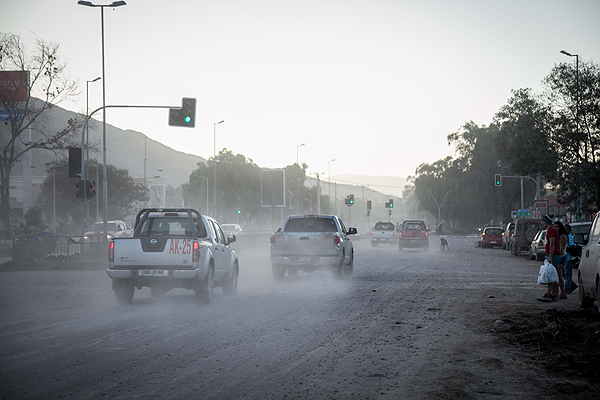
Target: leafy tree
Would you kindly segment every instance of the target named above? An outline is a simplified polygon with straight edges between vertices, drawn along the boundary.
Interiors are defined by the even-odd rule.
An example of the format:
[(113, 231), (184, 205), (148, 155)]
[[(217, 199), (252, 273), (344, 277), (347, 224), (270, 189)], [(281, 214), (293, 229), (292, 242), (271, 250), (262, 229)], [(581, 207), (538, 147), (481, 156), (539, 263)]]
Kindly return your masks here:
[[(37, 201), (37, 206), (43, 211), (47, 225), (52, 225), (54, 212), (54, 206), (56, 206), (57, 232), (65, 235), (74, 234), (79, 234), (81, 218), (81, 200), (75, 195), (77, 179), (69, 178), (68, 173), (68, 160), (64, 159), (47, 165), (46, 171), (48, 175), (42, 184), (41, 193)], [(136, 208), (143, 204), (148, 199), (148, 193), (142, 184), (135, 181), (130, 177), (128, 171), (124, 169), (119, 169), (112, 165), (107, 165), (107, 172), (109, 184), (109, 195), (108, 220), (121, 219), (136, 213)], [(102, 185), (96, 185), (96, 191), (101, 211), (103, 208)], [(86, 216), (85, 227), (89, 227), (95, 220), (95, 210)], [(100, 182), (102, 180), (103, 174), (102, 168), (98, 170)], [(91, 170), (96, 167), (93, 160), (90, 165)], [(92, 198), (89, 203), (95, 205), (96, 198)], [(54, 183), (56, 186), (55, 196), (53, 191)], [(54, 182), (54, 174), (57, 175)]]
[[(24, 154), (32, 149), (62, 149), (70, 146), (73, 135), (82, 122), (76, 119), (68, 119), (64, 128), (58, 131), (49, 131), (47, 111), (54, 106), (77, 95), (77, 82), (70, 80), (66, 73), (66, 64), (59, 58), (59, 44), (38, 39), (35, 40), (35, 49), (29, 54), (25, 45), (19, 36), (9, 33), (0, 33), (0, 78), (5, 79), (7, 71), (21, 71), (29, 73), (29, 79), (21, 81), (26, 93), (37, 97), (28, 96), (26, 101), (22, 102), (11, 94), (3, 93), (0, 97), (0, 106), (10, 112), (11, 117), (7, 123), (0, 126), (0, 218), (6, 222), (5, 236), (12, 237), (10, 220), (11, 214), (9, 191), (11, 170)], [(25, 134), (31, 130), (31, 138)]]
[(551, 141), (557, 155), (557, 173), (553, 175), (551, 181), (563, 198), (569, 201), (581, 200), (583, 208), (579, 213), (596, 211), (600, 206), (600, 66), (592, 61), (580, 61), (578, 72), (573, 64), (563, 63), (555, 66), (543, 82), (548, 89), (547, 100), (554, 117)]

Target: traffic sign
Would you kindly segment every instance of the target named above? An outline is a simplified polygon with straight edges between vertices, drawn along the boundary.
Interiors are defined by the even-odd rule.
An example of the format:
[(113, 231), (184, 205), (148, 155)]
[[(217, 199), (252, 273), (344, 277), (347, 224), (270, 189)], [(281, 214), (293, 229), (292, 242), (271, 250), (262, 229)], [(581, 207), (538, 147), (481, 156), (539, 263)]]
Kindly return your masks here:
[(528, 210), (518, 210), (516, 214), (517, 217), (529, 217), (530, 215), (530, 211)]
[(16, 120), (21, 121), (22, 119), (22, 112), (19, 110), (14, 110), (2, 109), (4, 110), (0, 110), (0, 121), (3, 122), (9, 122), (10, 120), (10, 116), (16, 116)]

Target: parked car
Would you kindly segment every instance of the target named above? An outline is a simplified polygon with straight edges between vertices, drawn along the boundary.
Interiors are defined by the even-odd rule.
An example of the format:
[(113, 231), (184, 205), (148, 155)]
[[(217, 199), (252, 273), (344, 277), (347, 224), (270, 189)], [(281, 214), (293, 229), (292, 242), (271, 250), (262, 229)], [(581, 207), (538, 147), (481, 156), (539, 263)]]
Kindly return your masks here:
[(516, 256), (520, 254), (521, 251), (530, 251), (530, 245), (536, 235), (542, 228), (540, 219), (523, 218), (515, 220), (515, 230), (510, 240), (510, 249), (512, 254)]
[(427, 252), (429, 249), (429, 231), (424, 221), (420, 220), (405, 220), (402, 224), (398, 233), (398, 241), (399, 251), (403, 251), (406, 248), (422, 248)]
[(114, 220), (112, 221), (107, 221), (107, 235), (105, 240), (103, 240), (104, 230), (103, 221), (98, 221), (93, 224), (84, 235), (84, 241), (89, 242), (93, 242), (109, 240), (116, 237), (131, 237), (133, 233), (133, 229), (127, 225), (124, 221), (118, 220)]
[(480, 237), (480, 247), (482, 248), (500, 246), (502, 245), (502, 239), (503, 231), (501, 227), (485, 227)]
[(371, 233), (371, 246), (376, 247), (379, 243), (386, 244), (394, 244), (396, 240), (397, 232), (396, 226), (390, 222), (380, 222), (382, 221), (376, 223)]
[(238, 224), (222, 224), (221, 227), (224, 233), (227, 234), (231, 233), (238, 234), (243, 231), (240, 225)]
[(530, 259), (533, 260), (542, 261), (545, 257), (546, 230), (540, 230), (536, 235), (530, 246)]
[(509, 250), (510, 248), (510, 240), (514, 232), (515, 224), (514, 222), (509, 222), (511, 223), (508, 223), (502, 237), (502, 249)]
[(587, 240), (587, 243), (584, 239), (586, 234), (580, 233), (576, 233), (574, 236), (575, 243), (582, 245), (586, 244), (581, 257), (578, 271), (579, 299), (580, 307), (592, 307), (594, 300), (598, 300), (597, 308), (600, 313), (600, 213), (598, 213), (595, 218), (591, 226)]

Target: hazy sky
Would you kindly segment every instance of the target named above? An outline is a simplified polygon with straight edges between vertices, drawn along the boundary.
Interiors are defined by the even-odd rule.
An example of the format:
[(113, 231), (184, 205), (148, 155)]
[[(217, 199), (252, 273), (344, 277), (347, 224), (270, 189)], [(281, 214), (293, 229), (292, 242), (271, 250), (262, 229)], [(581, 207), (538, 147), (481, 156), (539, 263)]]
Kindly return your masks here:
[[(105, 10), (106, 104), (157, 105), (180, 106), (182, 97), (195, 97), (198, 101), (196, 128), (192, 129), (168, 127), (168, 110), (107, 110), (107, 122), (120, 128), (138, 130), (172, 148), (207, 158), (213, 156), (213, 122), (226, 121), (217, 126), (217, 149), (227, 148), (252, 159), (261, 167), (276, 168), (295, 163), (299, 143), (299, 160), (308, 164), (310, 173), (328, 173), (329, 159), (332, 175), (344, 173), (407, 176), (422, 162), (430, 163), (452, 153), (445, 138), (469, 120), (485, 125), (510, 96), (511, 89), (530, 87), (536, 89), (555, 64), (575, 61), (559, 53), (562, 48), (585, 59), (600, 62), (600, 0), (503, 0), (407, 0), (284, 0), (258, 1), (246, 0), (186, 1), (126, 0), (127, 6)], [(85, 82), (101, 75), (100, 9), (81, 6), (74, 0), (0, 0), (0, 30), (20, 34), (29, 42), (35, 37), (59, 41), (72, 78), (79, 80), (82, 93), (76, 102), (62, 104), (66, 109), (85, 111)], [(90, 109), (102, 106), (101, 82), (89, 84)]]

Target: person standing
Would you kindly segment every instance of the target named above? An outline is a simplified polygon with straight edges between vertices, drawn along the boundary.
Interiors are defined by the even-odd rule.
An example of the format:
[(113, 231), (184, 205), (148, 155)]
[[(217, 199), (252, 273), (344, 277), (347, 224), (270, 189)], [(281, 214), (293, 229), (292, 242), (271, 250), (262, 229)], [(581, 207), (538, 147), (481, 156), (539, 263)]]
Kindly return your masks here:
[[(557, 268), (561, 260), (559, 242), (559, 235), (557, 230), (552, 225), (552, 217), (549, 215), (543, 215), (541, 218), (542, 225), (546, 231), (546, 240), (545, 249), (547, 261)], [(558, 301), (558, 283), (549, 283), (547, 291), (544, 295), (538, 298), (538, 300), (546, 302)]]
[(559, 280), (558, 284), (560, 292), (558, 296), (559, 299), (567, 299), (567, 295), (565, 292), (565, 284), (563, 276), (565, 266), (567, 262), (567, 253), (566, 249), (568, 245), (568, 241), (567, 232), (563, 224), (559, 221), (555, 221), (552, 226), (558, 231), (559, 235), (559, 243), (560, 253), (561, 259), (557, 267), (558, 278)]
[(575, 250), (577, 246), (574, 242), (573, 234), (572, 236), (571, 231), (571, 226), (566, 223), (565, 228), (567, 232), (568, 243), (567, 248), (567, 261), (563, 270), (564, 276), (565, 293), (570, 294), (579, 287), (572, 279), (572, 270), (573, 266), (572, 261), (572, 256), (570, 252)]

